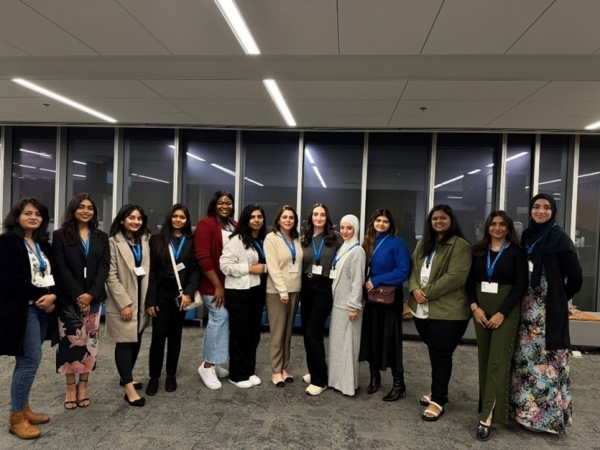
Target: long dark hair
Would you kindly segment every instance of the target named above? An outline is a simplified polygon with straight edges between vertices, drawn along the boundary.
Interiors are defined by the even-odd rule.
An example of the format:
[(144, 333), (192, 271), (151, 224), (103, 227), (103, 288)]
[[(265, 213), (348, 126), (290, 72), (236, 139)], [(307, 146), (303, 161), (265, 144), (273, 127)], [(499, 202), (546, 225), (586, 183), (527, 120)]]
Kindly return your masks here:
[(309, 212), (307, 221), (308, 225), (306, 228), (302, 242), (302, 246), (305, 247), (310, 246), (314, 232), (314, 225), (312, 220), (312, 216), (315, 208), (320, 207), (324, 209), (326, 216), (326, 221), (324, 227), (324, 236), (325, 244), (329, 247), (334, 247), (337, 243), (337, 237), (334, 230), (332, 220), (328, 208), (322, 203), (318, 203), (313, 205)]
[(233, 217), (235, 210), (235, 202), (233, 196), (230, 192), (222, 190), (218, 190), (220, 191), (215, 192), (208, 205), (207, 210), (207, 216), (214, 217), (216, 216), (216, 206), (220, 198), (225, 196), (231, 200), (232, 204), (232, 209), (228, 217)]
[(484, 227), (484, 234), (481, 240), (472, 246), (472, 254), (475, 256), (483, 256), (487, 254), (488, 247), (491, 241), (491, 237), (489, 232), (489, 228), (493, 219), (500, 216), (506, 224), (507, 230), (507, 234), (506, 238), (511, 245), (520, 246), (520, 241), (518, 233), (516, 232), (512, 218), (503, 210), (499, 210), (497, 211), (492, 211), (487, 218)]
[(109, 236), (112, 237), (121, 232), (126, 237), (126, 232), (122, 223), (126, 217), (130, 215), (133, 211), (138, 210), (142, 218), (142, 225), (135, 234), (136, 243), (145, 235), (152, 234), (148, 225), (148, 217), (144, 211), (139, 205), (133, 204), (127, 204), (122, 206), (112, 223), (109, 232)]
[[(445, 204), (441, 204), (433, 207), (427, 216), (425, 228), (422, 239), (423, 243), (421, 250), (421, 256), (427, 256), (433, 252), (437, 248), (447, 242), (451, 237), (456, 236), (466, 239), (455, 216), (451, 207)], [(448, 215), (451, 221), (449, 229), (447, 230), (439, 241), (437, 233), (433, 228), (431, 223), (433, 214), (438, 211), (442, 211), (447, 215)]]
[(244, 244), (245, 248), (249, 248), (253, 246), (253, 240), (252, 231), (249, 225), (252, 213), (257, 210), (259, 210), (263, 217), (263, 224), (258, 233), (258, 239), (263, 240), (267, 233), (265, 210), (258, 204), (250, 204), (245, 207), (241, 213), (238, 221), (238, 225), (229, 238), (231, 239), (238, 234)]
[(47, 242), (49, 237), (47, 230), (50, 219), (48, 209), (45, 204), (35, 197), (26, 197), (21, 199), (16, 203), (12, 207), (4, 219), (3, 224), (3, 235), (9, 234), (13, 234), (24, 239), (25, 234), (19, 223), (19, 217), (26, 206), (30, 204), (39, 210), (42, 220), (40, 227), (35, 230), (32, 234), (33, 240), (37, 242)]
[(392, 236), (396, 235), (397, 231), (397, 226), (392, 214), (389, 210), (382, 208), (375, 210), (371, 217), (365, 234), (365, 238), (363, 243), (363, 247), (368, 258), (372, 255), (377, 233), (374, 227), (374, 223), (376, 219), (380, 216), (384, 216), (388, 219), (390, 226), (388, 232)]
[(87, 193), (79, 193), (72, 198), (67, 206), (63, 215), (62, 223), (60, 229), (62, 230), (65, 240), (68, 245), (76, 245), (79, 241), (80, 235), (77, 221), (75, 214), (78, 209), (80, 204), (85, 200), (90, 201), (93, 207), (94, 214), (92, 219), (88, 222), (88, 226), (91, 232), (97, 233), (98, 223), (98, 210), (95, 203)]
[(288, 205), (283, 205), (279, 210), (274, 220), (273, 227), (273, 232), (276, 233), (281, 231), (279, 221), (283, 213), (287, 210), (292, 211), (295, 220), (294, 227), (290, 231), (290, 236), (292, 240), (299, 237), (298, 226), (298, 215), (296, 211), (292, 206)]
[(192, 228), (189, 210), (184, 204), (178, 203), (168, 209), (166, 213), (156, 242), (155, 253), (160, 261), (170, 261), (169, 248), (171, 238), (173, 234), (172, 217), (175, 212), (181, 210), (184, 214), (186, 218), (186, 222), (182, 230), (182, 235), (190, 239), (192, 235)]

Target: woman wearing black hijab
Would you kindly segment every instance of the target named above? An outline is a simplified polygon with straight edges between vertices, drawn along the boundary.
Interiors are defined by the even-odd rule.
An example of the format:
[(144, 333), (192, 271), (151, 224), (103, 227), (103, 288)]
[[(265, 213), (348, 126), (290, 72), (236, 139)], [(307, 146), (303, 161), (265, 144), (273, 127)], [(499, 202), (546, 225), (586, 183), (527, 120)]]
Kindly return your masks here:
[(570, 387), (569, 349), (570, 345), (568, 310), (568, 302), (582, 287), (582, 272), (573, 242), (569, 237), (555, 222), (556, 204), (553, 198), (546, 194), (539, 194), (532, 199), (530, 225), (524, 232), (521, 239), (522, 245), (527, 251), (529, 270), (529, 281), (528, 292), (523, 300), (520, 327), (518, 333), (512, 375), (511, 409), (513, 418), (516, 422), (533, 431), (561, 434), (565, 432), (565, 427), (570, 425), (572, 409)]

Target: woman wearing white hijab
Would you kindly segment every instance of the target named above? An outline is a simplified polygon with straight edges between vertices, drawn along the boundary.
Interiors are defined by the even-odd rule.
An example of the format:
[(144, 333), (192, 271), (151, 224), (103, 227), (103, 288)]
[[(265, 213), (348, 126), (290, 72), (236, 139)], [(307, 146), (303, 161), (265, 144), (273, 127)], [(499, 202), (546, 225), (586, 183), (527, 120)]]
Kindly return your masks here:
[(328, 383), (330, 387), (340, 391), (345, 395), (354, 396), (358, 386), (359, 354), (361, 335), (363, 299), (363, 287), (364, 283), (366, 258), (365, 251), (358, 243), (359, 219), (353, 215), (347, 215), (342, 218), (340, 225), (340, 234), (344, 240), (335, 257), (330, 275), (333, 279), (332, 287), (333, 291), (333, 305), (331, 316), (329, 343)]

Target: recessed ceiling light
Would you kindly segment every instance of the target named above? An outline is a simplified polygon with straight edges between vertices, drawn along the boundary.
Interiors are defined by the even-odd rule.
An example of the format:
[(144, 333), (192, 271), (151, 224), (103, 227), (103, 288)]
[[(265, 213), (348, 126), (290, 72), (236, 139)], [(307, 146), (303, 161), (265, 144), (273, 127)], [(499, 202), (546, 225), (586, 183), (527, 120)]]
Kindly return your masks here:
[(94, 116), (111, 123), (116, 123), (117, 120), (99, 112), (67, 98), (61, 95), (30, 82), (20, 78), (14, 78), (12, 81), (29, 89), (37, 92), (80, 110)]
[(218, 7), (247, 55), (256, 55), (261, 53), (249, 29), (236, 4), (234, 0), (215, 0)]
[(585, 127), (586, 130), (594, 130), (600, 128), (600, 121), (593, 123)]
[(263, 82), (268, 91), (288, 126), (296, 126), (296, 123), (282, 94), (281, 93), (275, 80), (271, 79), (264, 79)]

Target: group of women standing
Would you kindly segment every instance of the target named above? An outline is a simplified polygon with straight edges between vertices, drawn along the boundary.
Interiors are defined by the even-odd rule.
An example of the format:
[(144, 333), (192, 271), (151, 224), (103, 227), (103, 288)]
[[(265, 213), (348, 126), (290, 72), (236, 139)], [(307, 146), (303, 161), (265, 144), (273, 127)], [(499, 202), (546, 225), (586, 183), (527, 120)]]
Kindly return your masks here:
[[(198, 371), (207, 388), (218, 389), (224, 377), (241, 389), (262, 384), (255, 367), (263, 310), (266, 301), (271, 337), (271, 384), (281, 388), (295, 380), (289, 369), (292, 331), (299, 303), (308, 371), (303, 377), (308, 395), (318, 395), (330, 387), (352, 397), (358, 388), (359, 361), (369, 362), (370, 380), (366, 393), (375, 394), (381, 385), (381, 372), (391, 368), (393, 383), (383, 401), (396, 401), (406, 395), (402, 347), (403, 283), (408, 280), (410, 295), (408, 302), (418, 331), (428, 349), (431, 368), (431, 391), (420, 398), (423, 421), (437, 421), (445, 412), (452, 369), (452, 358), (472, 315), (478, 340), (480, 399), (476, 439), (489, 440), (492, 422), (506, 423), (510, 417), (531, 430), (562, 433), (571, 420), (567, 302), (582, 286), (581, 270), (572, 241), (555, 223), (556, 206), (552, 197), (542, 194), (531, 199), (531, 224), (519, 239), (509, 215), (502, 211), (492, 212), (487, 219), (483, 238), (472, 247), (466, 240), (450, 206), (438, 205), (429, 213), (423, 235), (411, 257), (388, 209), (375, 210), (367, 227), (362, 247), (359, 242), (360, 223), (353, 214), (342, 217), (337, 233), (326, 205), (319, 203), (311, 207), (302, 239), (298, 231), (298, 215), (291, 205), (280, 207), (269, 233), (263, 208), (256, 204), (248, 205), (235, 223), (233, 195), (218, 190), (209, 203), (207, 214), (192, 233), (189, 211), (180, 203), (167, 210), (160, 232), (151, 237), (146, 214), (139, 205), (124, 205), (113, 221), (108, 236), (98, 229), (97, 206), (86, 193), (73, 197), (50, 246), (47, 235), (48, 209), (33, 196), (15, 204), (5, 219), (0, 240), (0, 354), (15, 355), (16, 363), (12, 381), (9, 431), (24, 439), (41, 435), (35, 426), (49, 421), (50, 417), (30, 411), (29, 394), (41, 357), (41, 345), (49, 328), (57, 347), (56, 368), (66, 379), (65, 409), (85, 408), (91, 404), (87, 383), (96, 363), (101, 302), (106, 301), (106, 336), (115, 342), (115, 361), (128, 405), (144, 407), (145, 399), (137, 391), (144, 387), (132, 377), (145, 328), (153, 322), (147, 395), (156, 395), (167, 346), (165, 391), (177, 390), (176, 376), (185, 313), (198, 289), (209, 314)], [(325, 350), (323, 333), (330, 316), (329, 352)], [(391, 298), (380, 304), (378, 298), (383, 291)], [(229, 361), (229, 371), (220, 366)]]

